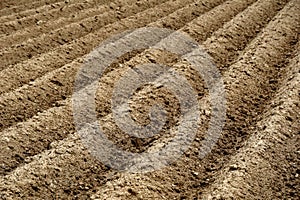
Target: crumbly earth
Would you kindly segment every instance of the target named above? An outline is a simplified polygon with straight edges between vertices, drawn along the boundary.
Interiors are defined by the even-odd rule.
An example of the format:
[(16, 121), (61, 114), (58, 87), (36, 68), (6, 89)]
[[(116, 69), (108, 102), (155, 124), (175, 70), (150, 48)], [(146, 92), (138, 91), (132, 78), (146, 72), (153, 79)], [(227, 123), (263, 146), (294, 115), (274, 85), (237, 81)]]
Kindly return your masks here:
[[(300, 104), (300, 45), (299, 41), (300, 25), (300, 0), (110, 0), (0, 0), (0, 165), (0, 199), (298, 199), (300, 195)], [(178, 160), (159, 170), (140, 174), (121, 172), (111, 168), (92, 156), (75, 129), (72, 101), (72, 97), (77, 72), (83, 65), (85, 57), (105, 40), (125, 31), (142, 27), (169, 28), (190, 36), (201, 45), (212, 58), (222, 76), (224, 82), (226, 95), (226, 121), (220, 137), (210, 153), (200, 160), (199, 153), (211, 115), (211, 107), (208, 90), (203, 79), (186, 60), (170, 52), (154, 49), (140, 49), (123, 55), (107, 68), (99, 81), (95, 99), (98, 121), (108, 139), (124, 150), (138, 153), (155, 151), (167, 143), (172, 137), (171, 130), (180, 123), (180, 103), (174, 94), (166, 88), (153, 83), (144, 85), (136, 91), (129, 101), (132, 119), (138, 124), (146, 125), (150, 122), (149, 113), (151, 107), (159, 102), (167, 112), (167, 121), (160, 133), (150, 138), (136, 138), (125, 133), (115, 122), (112, 112), (112, 98), (115, 85), (128, 70), (145, 63), (163, 64), (185, 77), (197, 95), (197, 99), (200, 111), (199, 124), (194, 141), (190, 147)]]

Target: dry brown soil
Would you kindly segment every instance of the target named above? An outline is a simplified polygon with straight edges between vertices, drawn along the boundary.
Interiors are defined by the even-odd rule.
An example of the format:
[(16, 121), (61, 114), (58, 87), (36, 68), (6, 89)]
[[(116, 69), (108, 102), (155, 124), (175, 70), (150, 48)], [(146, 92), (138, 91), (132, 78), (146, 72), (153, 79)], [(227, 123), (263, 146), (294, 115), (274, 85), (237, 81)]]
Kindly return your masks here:
[[(298, 199), (300, 195), (300, 86), (300, 0), (81, 0), (0, 0), (0, 199)], [(105, 40), (119, 33), (142, 27), (168, 28), (187, 34), (204, 47), (213, 59), (221, 74), (225, 85), (227, 105), (225, 125), (219, 138), (211, 153), (201, 160), (198, 155), (210, 117), (211, 111), (207, 88), (202, 78), (185, 60), (168, 52), (150, 49), (131, 52), (121, 57), (110, 66), (100, 80), (96, 99), (98, 119), (107, 137), (124, 150), (135, 152), (145, 152), (154, 150), (167, 142), (170, 129), (179, 123), (180, 105), (175, 96), (166, 87), (158, 87), (154, 84), (146, 85), (138, 90), (130, 101), (133, 119), (139, 124), (149, 124), (149, 108), (158, 101), (165, 106), (169, 119), (159, 135), (152, 138), (138, 139), (125, 134), (114, 122), (111, 107), (111, 100), (114, 86), (127, 70), (137, 65), (147, 63), (162, 63), (172, 68), (187, 79), (197, 94), (201, 113), (199, 127), (192, 145), (179, 160), (160, 170), (141, 174), (123, 173), (106, 166), (91, 155), (84, 145), (75, 129), (71, 100), (76, 74), (82, 66), (84, 57)]]

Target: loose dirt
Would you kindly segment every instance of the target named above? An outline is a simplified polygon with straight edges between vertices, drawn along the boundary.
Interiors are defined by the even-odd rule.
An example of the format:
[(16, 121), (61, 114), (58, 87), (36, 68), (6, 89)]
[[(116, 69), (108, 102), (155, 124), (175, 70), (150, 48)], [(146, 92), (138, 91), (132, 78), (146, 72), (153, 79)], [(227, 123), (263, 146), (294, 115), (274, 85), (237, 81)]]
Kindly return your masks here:
[[(297, 199), (300, 195), (299, 167), (300, 163), (300, 148), (299, 144), (300, 118), (299, 94), (300, 74), (299, 36), (300, 28), (300, 0), (123, 0), (110, 1), (106, 0), (1, 0), (0, 6), (0, 87), (0, 199), (220, 199)], [(187, 61), (174, 54), (160, 50), (146, 49), (131, 52), (120, 57), (105, 71), (99, 82), (96, 94), (96, 109), (98, 120), (106, 136), (122, 149), (133, 152), (149, 152), (158, 149), (170, 139), (170, 130), (180, 122), (180, 105), (175, 95), (166, 88), (155, 84), (145, 85), (137, 91), (129, 101), (132, 117), (137, 123), (146, 125), (149, 121), (149, 108), (158, 102), (166, 108), (168, 121), (157, 136), (144, 139), (135, 138), (124, 133), (114, 121), (111, 106), (111, 100), (115, 84), (128, 70), (145, 63), (161, 63), (185, 77), (196, 93), (200, 109), (199, 124), (195, 139), (188, 151), (184, 153), (180, 159), (161, 170), (140, 174), (123, 173), (110, 168), (92, 156), (84, 145), (75, 129), (71, 99), (77, 72), (83, 65), (85, 56), (107, 39), (124, 31), (141, 27), (151, 27), (168, 28), (189, 35), (203, 47), (213, 59), (222, 76), (225, 86), (227, 106), (226, 122), (220, 137), (211, 152), (202, 159), (198, 156), (211, 114), (211, 107), (208, 90), (203, 79)]]

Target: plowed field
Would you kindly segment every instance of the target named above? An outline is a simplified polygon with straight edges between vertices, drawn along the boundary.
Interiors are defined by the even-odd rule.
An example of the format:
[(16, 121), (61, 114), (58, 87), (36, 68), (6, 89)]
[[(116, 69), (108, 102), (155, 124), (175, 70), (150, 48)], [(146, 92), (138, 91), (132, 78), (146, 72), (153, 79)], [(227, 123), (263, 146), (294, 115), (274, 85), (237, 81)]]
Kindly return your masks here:
[[(300, 193), (300, 46), (299, 40), (300, 26), (300, 0), (80, 0), (0, 0), (0, 199), (299, 199)], [(172, 53), (150, 48), (131, 52), (118, 58), (104, 73), (99, 82), (95, 100), (98, 120), (106, 136), (118, 146), (127, 151), (140, 153), (154, 150), (167, 142), (170, 129), (179, 123), (180, 106), (174, 95), (166, 88), (153, 84), (148, 84), (139, 89), (130, 100), (132, 118), (139, 124), (146, 125), (149, 121), (149, 108), (157, 102), (163, 104), (167, 112), (168, 119), (160, 134), (150, 138), (135, 138), (123, 132), (114, 121), (111, 106), (111, 100), (116, 82), (130, 69), (140, 64), (151, 63), (161, 63), (172, 68), (186, 78), (196, 93), (200, 109), (199, 126), (191, 146), (179, 159), (162, 169), (144, 173), (125, 173), (109, 167), (93, 156), (82, 142), (74, 123), (72, 98), (76, 76), (79, 70), (83, 65), (85, 57), (103, 42), (119, 33), (144, 27), (168, 28), (190, 36), (201, 45), (212, 58), (223, 79), (226, 96), (226, 120), (221, 134), (211, 152), (201, 159), (198, 154), (211, 115), (211, 111), (207, 88), (201, 76), (194, 71), (190, 64)]]

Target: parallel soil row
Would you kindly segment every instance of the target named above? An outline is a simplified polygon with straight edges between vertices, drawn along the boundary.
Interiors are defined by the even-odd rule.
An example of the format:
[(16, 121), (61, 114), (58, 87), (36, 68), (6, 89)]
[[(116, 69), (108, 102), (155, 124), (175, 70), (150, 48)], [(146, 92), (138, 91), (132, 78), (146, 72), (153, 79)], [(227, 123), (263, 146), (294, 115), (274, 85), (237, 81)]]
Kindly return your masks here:
[[(84, 19), (78, 22), (69, 24), (64, 27), (61, 27), (48, 33), (43, 34), (36, 38), (30, 39), (25, 42), (13, 47), (2, 49), (0, 53), (4, 60), (2, 67), (5, 68), (10, 65), (15, 64), (39, 54), (46, 52), (58, 46), (69, 43), (71, 41), (88, 34), (108, 24), (113, 23), (123, 18), (131, 16), (146, 9), (150, 6), (154, 6), (165, 1), (158, 2), (153, 0), (154, 1), (143, 1), (145, 3), (137, 4), (132, 0), (127, 0), (123, 5), (124, 9), (129, 10), (123, 16), (118, 14), (119, 13), (115, 10), (108, 11), (98, 15)], [(100, 13), (101, 13), (101, 7), (99, 9)], [(100, 17), (103, 20), (99, 20)]]
[(9, 0), (9, 2), (5, 1), (1, 1), (1, 5), (0, 16), (6, 16), (11, 14), (12, 13), (16, 13), (21, 12), (25, 10), (42, 7), (42, 6), (50, 4), (54, 4), (63, 1), (61, 0), (39, 0), (41, 1), (33, 0), (26, 0), (14, 1), (16, 0), (11, 1)]
[[(273, 136), (273, 131), (277, 132), (275, 126), (266, 131), (266, 135), (260, 133), (257, 135), (250, 130), (256, 125), (256, 121), (252, 122), (248, 127), (243, 120), (236, 120), (230, 123), (238, 128), (245, 126), (248, 132), (242, 130), (227, 129), (223, 130), (233, 135), (228, 135), (223, 138), (219, 150), (223, 151), (223, 155), (213, 151), (214, 158), (209, 158), (194, 163), (190, 160), (197, 161), (197, 148), (187, 154), (189, 158), (185, 158), (175, 167), (170, 167), (162, 172), (154, 173), (143, 175), (134, 175), (120, 174), (115, 176), (113, 180), (100, 187), (98, 192), (92, 197), (96, 199), (116, 198), (123, 199), (133, 197), (133, 190), (135, 199), (144, 198), (148, 196), (169, 196), (172, 192), (175, 198), (186, 198), (191, 199), (195, 198), (214, 199), (242, 199), (250, 197), (256, 198), (275, 199), (282, 198), (283, 194), (281, 189), (284, 183), (286, 171), (292, 170), (292, 176), (287, 178), (295, 181), (289, 181), (285, 187), (284, 193), (285, 197), (297, 195), (297, 189), (299, 186), (295, 180), (296, 170), (295, 166), (300, 162), (297, 156), (296, 135), (299, 130), (298, 115), (299, 106), (297, 102), (299, 101), (297, 85), (299, 81), (299, 66), (292, 61), (292, 67), (282, 68), (285, 72), (290, 70), (293, 73), (280, 73), (276, 76), (278, 69), (272, 69), (275, 76), (267, 77), (265, 73), (259, 73), (266, 67), (263, 63), (267, 62), (269, 66), (274, 66), (286, 58), (283, 54), (289, 47), (289, 40), (285, 40), (282, 34), (282, 30), (289, 32), (292, 40), (293, 27), (294, 23), (292, 21), (288, 22), (291, 16), (285, 16), (289, 13), (293, 13), (298, 12), (299, 4), (293, 8), (295, 1), (294, 1), (282, 11), (275, 21), (271, 25), (266, 28), (261, 37), (256, 38), (248, 47), (246, 52), (239, 62), (231, 66), (229, 70), (224, 73), (224, 81), (227, 83), (229, 92), (228, 97), (233, 98), (237, 100), (243, 98), (253, 98), (252, 103), (245, 105), (257, 104), (259, 99), (254, 97), (261, 91), (253, 91), (260, 87), (254, 87), (252, 91), (241, 89), (250, 85), (247, 81), (253, 81), (253, 79), (263, 88), (262, 83), (269, 84), (262, 79), (268, 78), (270, 82), (275, 80), (271, 78), (277, 77), (277, 81), (284, 79), (290, 80), (294, 77), (289, 88), (294, 90), (289, 95), (291, 99), (284, 108), (291, 110), (281, 116), (281, 112), (285, 113), (284, 110), (276, 113), (273, 117), (280, 126), (281, 137), (285, 138), (283, 134), (291, 138), (282, 143)], [(230, 156), (223, 150), (238, 149), (240, 144), (247, 136), (246, 134), (252, 135), (250, 140), (251, 148), (246, 146), (238, 155), (233, 157), (234, 161), (236, 157), (240, 162), (236, 165), (231, 160), (221, 172), (226, 173), (226, 180), (223, 182), (225, 175), (218, 176), (219, 170), (223, 164), (227, 162), (225, 158)], [(290, 90), (284, 90), (288, 87), (279, 83), (269, 95), (272, 99), (271, 104), (273, 106), (272, 102), (276, 102), (281, 106), (285, 99)], [(255, 152), (258, 144), (263, 146), (264, 142), (268, 145), (277, 144), (285, 149), (282, 155), (275, 146), (271, 149), (265, 148), (267, 152), (260, 152), (260, 156), (267, 160), (262, 162), (260, 158), (250, 157), (258, 154), (250, 153), (248, 152)], [(229, 80), (237, 80), (232, 78), (235, 74), (245, 84), (233, 85), (228, 84)], [(203, 197), (201, 188), (205, 188), (214, 181), (218, 182)], [(264, 115), (258, 115), (264, 119), (264, 123), (260, 122), (258, 127), (265, 127), (262, 129), (267, 129), (265, 124), (270, 118)], [(251, 113), (251, 107), (244, 106), (242, 110), (248, 110), (248, 116), (256, 113)], [(263, 163), (268, 163), (272, 163), (272, 170), (268, 170)], [(284, 91), (288, 93), (273, 97), (272, 93), (278, 92), (279, 94)], [(232, 107), (244, 105), (229, 101)], [(289, 156), (294, 159), (291, 163), (287, 161), (285, 155)], [(252, 55), (256, 56), (257, 60), (250, 64)], [(229, 110), (230, 113), (239, 112), (239, 108)], [(241, 131), (244, 132), (243, 138), (237, 137)], [(245, 74), (244, 71), (252, 70), (251, 75)], [(288, 124), (285, 125), (280, 122), (285, 118)], [(265, 45), (264, 41), (272, 41), (271, 44)], [(226, 144), (232, 145), (232, 147), (224, 148)], [(258, 66), (260, 71), (254, 71)], [(247, 163), (251, 166), (244, 168)], [(178, 181), (182, 177), (187, 177), (182, 180)], [(203, 174), (211, 174), (208, 176), (203, 176)], [(268, 124), (272, 125), (273, 120)], [(265, 106), (265, 110), (270, 109)], [(274, 56), (275, 59), (269, 59)], [(187, 163), (193, 163), (188, 166)], [(292, 149), (292, 153), (288, 151)], [(261, 170), (265, 170), (263, 174)], [(194, 189), (194, 193), (190, 191)], [(199, 173), (199, 168), (202, 169)], [(290, 148), (287, 146), (291, 144)], [(201, 181), (199, 185), (199, 178)]]
[[(291, 61), (289, 65), (284, 70), (284, 75), (281, 79), (280, 88), (275, 96), (266, 108), (264, 113), (260, 114), (256, 127), (251, 136), (245, 143), (244, 147), (235, 155), (230, 160), (221, 171), (216, 182), (210, 186), (206, 193), (205, 198), (212, 199), (217, 197), (226, 199), (233, 198), (245, 198), (245, 194), (252, 199), (263, 198), (267, 199), (288, 198), (289, 195), (294, 196), (298, 195), (294, 192), (299, 190), (299, 180), (297, 180), (297, 167), (300, 163), (296, 153), (299, 149), (299, 117), (299, 93), (300, 75), (299, 71), (300, 65), (299, 42), (295, 52), (296, 56)], [(290, 176), (285, 174), (287, 169), (291, 172)]]
[[(114, 2), (108, 3), (102, 0), (94, 3), (88, 2), (73, 4), (63, 9), (59, 12), (55, 14), (52, 13), (51, 17), (47, 20), (43, 20), (39, 17), (35, 15), (35, 24), (27, 26), (19, 30), (13, 32), (0, 38), (1, 44), (0, 48), (9, 47), (15, 45), (20, 45), (29, 39), (32, 39), (38, 37), (44, 33), (49, 33), (49, 32), (60, 28), (72, 23), (80, 21), (86, 18), (94, 16), (96, 19), (99, 13), (107, 12), (109, 10), (119, 10), (120, 3), (116, 2), (116, 5)], [(45, 13), (41, 16), (44, 17)], [(123, 2), (121, 5), (127, 2)]]
[[(77, 40), (73, 41), (69, 44), (63, 45), (56, 49), (52, 49), (52, 51), (33, 58), (23, 62), (10, 67), (0, 72), (0, 76), (3, 80), (7, 80), (5, 84), (1, 85), (1, 93), (14, 89), (39, 77), (48, 72), (58, 68), (70, 62), (78, 57), (82, 56), (86, 52), (90, 51), (94, 47), (93, 43), (95, 39), (93, 38), (99, 38), (99, 42), (103, 41), (107, 36), (105, 37), (106, 29), (117, 25), (121, 22), (116, 22), (101, 28), (95, 32), (98, 35), (90, 34)], [(208, 9), (216, 5), (221, 2), (225, 2), (223, 1), (210, 1), (205, 4), (207, 5), (198, 6), (193, 3), (177, 11), (171, 16), (167, 17), (163, 16), (161, 20), (165, 21), (168, 20), (168, 23), (184, 23), (197, 17), (197, 13), (205, 12)], [(86, 45), (82, 46), (80, 53), (75, 51), (79, 51), (77, 46), (80, 41)], [(175, 15), (183, 16), (176, 21)], [(154, 23), (155, 25), (160, 23), (159, 21)], [(63, 55), (67, 55), (63, 57), (57, 55)], [(188, 8), (192, 11), (187, 12)], [(128, 21), (127, 17), (124, 21)], [(176, 25), (180, 27), (180, 24)], [(110, 33), (114, 34), (115, 32)], [(177, 27), (173, 25), (173, 27)]]
[[(3, 108), (1, 117), (6, 124), (3, 123), (0, 128), (1, 129), (9, 126), (13, 123), (27, 119), (33, 116), (37, 113), (52, 106), (56, 101), (66, 98), (66, 96), (71, 94), (73, 89), (73, 84), (76, 73), (81, 64), (80, 58), (50, 73), (29, 85), (25, 85), (15, 91), (12, 91), (1, 95), (0, 104)], [(91, 34), (79, 41), (74, 41), (74, 43), (67, 45), (65, 49), (70, 49), (79, 51), (80, 55), (85, 54), (83, 50), (91, 47), (96, 39), (102, 41), (107, 35), (112, 33), (107, 32), (108, 26), (106, 29), (102, 29), (95, 34)], [(62, 52), (65, 48), (61, 48), (56, 52), (51, 52), (41, 59), (47, 59), (43, 61), (43, 66), (36, 65), (42, 67), (48, 70), (51, 66), (48, 65), (49, 61), (53, 65), (57, 66), (56, 61), (60, 63), (72, 59), (67, 57), (62, 57), (62, 54), (71, 55), (69, 56), (76, 55), (74, 51), (70, 52), (66, 50), (68, 52)], [(159, 6), (154, 10), (148, 10), (145, 14), (152, 14), (159, 18), (159, 11), (163, 13), (161, 17), (163, 17), (169, 13), (171, 13), (183, 4), (172, 4), (170, 5), (163, 5)], [(132, 19), (123, 20), (112, 25), (123, 27), (123, 23), (133, 26), (139, 25), (136, 23), (132, 23)], [(145, 22), (141, 22), (141, 18), (137, 18), (136, 21), (140, 21), (141, 25), (149, 23), (147, 15), (143, 15), (139, 17), (145, 17)], [(38, 69), (34, 68), (34, 72), (38, 72)], [(45, 93), (41, 94), (41, 91), (48, 91)], [(66, 74), (68, 74), (68, 79), (66, 79)], [(8, 106), (9, 103), (12, 106)], [(49, 60), (46, 58), (50, 57)], [(18, 100), (19, 98), (23, 101)]]
[[(252, 100), (251, 104), (240, 104), (233, 101), (229, 101), (231, 109), (227, 112), (237, 119), (229, 121), (223, 133), (227, 136), (221, 138), (218, 148), (213, 152), (213, 156), (200, 161), (197, 158), (197, 152), (198, 148), (193, 149), (180, 162), (175, 165), (157, 173), (152, 173), (136, 176), (120, 174), (100, 188), (94, 198), (106, 199), (106, 197), (123, 199), (128, 198), (138, 199), (147, 196), (166, 196), (170, 197), (170, 193), (174, 193), (174, 198), (186, 198), (190, 199), (212, 197), (210, 196), (202, 196), (202, 188), (206, 187), (217, 179), (216, 175), (219, 170), (234, 151), (231, 154), (230, 150), (236, 150), (252, 134), (251, 129), (256, 125), (256, 121), (251, 122), (251, 116), (257, 116), (258, 110), (264, 109), (264, 106), (257, 106), (261, 100), (259, 96), (261, 91), (257, 90), (257, 88), (267, 89), (264, 98), (277, 99), (271, 95), (283, 90), (279, 84), (271, 84), (271, 88), (264, 88), (271, 82), (281, 80), (281, 75), (291, 80), (291, 77), (278, 72), (278, 66), (285, 67), (277, 64), (285, 60), (285, 56), (283, 52), (293, 46), (289, 46), (289, 41), (294, 42), (293, 27), (296, 23), (290, 20), (292, 14), (287, 17), (287, 13), (297, 13), (300, 6), (295, 6), (295, 1), (288, 5), (280, 14), (264, 31), (261, 36), (255, 39), (247, 48), (247, 50), (237, 63), (233, 64), (224, 74), (224, 80), (227, 84), (228, 98), (242, 101)], [(232, 198), (246, 198), (250, 195), (257, 194), (252, 198), (260, 198), (263, 194), (265, 198), (269, 199), (268, 193), (275, 192), (270, 196), (278, 199), (282, 197), (281, 189), (283, 184), (290, 185), (282, 177), (280, 182), (270, 188), (261, 185), (253, 185), (261, 182), (252, 179), (261, 177), (256, 175), (261, 173), (259, 166), (264, 166), (259, 160), (250, 165), (256, 168), (251, 172), (256, 174), (249, 174), (252, 180), (242, 177), (246, 185), (239, 186), (241, 176), (237, 176), (233, 183), (228, 182), (228, 187), (223, 188), (224, 182), (217, 180), (219, 184), (209, 191), (211, 192), (218, 188), (214, 199), (226, 199), (232, 197), (229, 195), (240, 189)], [(288, 116), (288, 120), (293, 122), (291, 135), (299, 132), (299, 125), (296, 120), (300, 117), (294, 109), (291, 119)], [(281, 171), (277, 171), (277, 178), (282, 176), (283, 171), (292, 168), (294, 176), (297, 164), (293, 164), (289, 167), (287, 162), (281, 165)], [(264, 170), (265, 182), (269, 180), (268, 186), (279, 180), (273, 177), (272, 171)], [(298, 91), (296, 85), (298, 81), (293, 80), (294, 95), (290, 94), (297, 101), (291, 101), (293, 108), (298, 107), (297, 102), (300, 98), (296, 96)], [(285, 159), (281, 154), (281, 158), (271, 165), (274, 167)], [(240, 166), (230, 165), (230, 171), (238, 170)], [(245, 111), (249, 120), (245, 117), (239, 120), (237, 117), (242, 115)], [(294, 181), (294, 188), (290, 188), (293, 192), (293, 196), (297, 190), (297, 185)], [(248, 159), (252, 161), (252, 157), (246, 159), (247, 155), (243, 154), (242, 162)], [(298, 65), (293, 65), (297, 68), (292, 71), (299, 74), (299, 69)], [(244, 90), (243, 87), (248, 87), (249, 85), (254, 86), (251, 90)], [(273, 156), (264, 155), (272, 162)], [(282, 36), (283, 30), (290, 34)], [(263, 70), (267, 70), (272, 73), (267, 75)], [(203, 134), (204, 130), (199, 132), (199, 138)], [(253, 55), (257, 60), (251, 62)], [(294, 154), (295, 162), (299, 161)], [(232, 80), (238, 81), (231, 85)], [(291, 145), (295, 145), (296, 138)], [(263, 41), (269, 41), (268, 45)], [(277, 66), (272, 68), (266, 66)], [(253, 81), (257, 84), (255, 88)], [(297, 149), (295, 146), (290, 149)], [(273, 152), (277, 149), (272, 150), (268, 152)], [(269, 55), (270, 51), (274, 55)], [(202, 105), (207, 103), (202, 101)], [(277, 151), (279, 156), (281, 151)], [(207, 173), (207, 177), (202, 175)], [(266, 192), (266, 187), (270, 191)], [(284, 193), (288, 196), (292, 194)], [(236, 114), (238, 111), (243, 113)], [(260, 142), (259, 139), (254, 142)], [(284, 152), (288, 153), (288, 149)], [(227, 166), (224, 170), (228, 170)], [(253, 103), (256, 108), (253, 108)], [(243, 135), (238, 135), (242, 132)], [(298, 16), (296, 15), (294, 21)], [(199, 178), (201, 181), (199, 185)]]
[[(71, 80), (65, 82), (59, 86), (56, 85), (56, 88), (60, 87), (60, 90), (69, 92), (68, 93), (70, 95), (73, 89), (72, 84), (74, 80), (76, 73), (80, 66), (80, 63), (77, 61), (74, 62), (56, 71), (52, 72), (32, 83), (33, 84), (26, 87), (21, 87), (19, 91), (21, 95), (22, 95), (27, 93), (26, 97), (30, 96), (30, 91), (32, 95), (34, 93), (38, 94), (37, 89), (37, 88), (41, 88), (38, 90), (45, 90), (46, 87), (48, 87), (47, 93), (48, 95), (43, 99), (40, 100), (40, 102), (45, 102), (46, 99), (51, 101), (51, 97), (49, 94), (55, 95), (58, 99), (62, 99), (67, 97), (67, 95), (64, 96), (66, 97), (61, 97), (59, 92), (56, 96), (53, 92), (57, 91), (56, 89), (51, 87), (55, 82), (50, 80), (56, 79), (54, 80), (58, 83), (60, 83), (60, 81), (64, 81), (64, 74), (68, 74)], [(68, 116), (60, 117), (53, 117), (55, 121), (56, 120), (64, 119), (66, 123), (72, 123), (72, 114), (68, 111), (71, 107), (70, 103), (69, 101), (67, 110), (64, 106), (58, 108), (54, 108), (56, 113), (68, 114)], [(49, 108), (53, 106), (56, 106), (55, 99), (53, 101), (48, 104), (47, 108)], [(65, 123), (66, 131), (64, 132), (68, 133), (70, 130), (66, 124)], [(41, 109), (40, 106), (34, 108), (34, 102), (32, 102), (32, 108), (37, 109)], [(16, 130), (23, 130), (18, 128), (20, 128), (21, 127), (17, 128), (13, 128), (13, 131), (8, 131), (11, 132), (11, 133)], [(40, 150), (44, 149), (47, 144), (43, 144), (44, 148), (35, 148)], [(23, 138), (21, 143), (19, 144), (24, 144), (25, 138)], [(12, 96), (13, 95), (17, 94), (15, 92), (11, 92)], [(48, 119), (45, 119), (45, 123), (49, 124), (47, 123)], [(48, 125), (54, 124), (58, 124), (52, 122)], [(165, 17), (166, 20), (170, 19), (169, 17)], [(39, 99), (36, 95), (35, 100)], [(11, 98), (10, 100), (7, 100), (7, 102), (11, 102)], [(53, 111), (49, 110), (49, 114)], [(36, 136), (40, 137), (41, 136), (37, 134)], [(48, 133), (47, 135), (53, 135), (49, 133)], [(18, 149), (23, 149), (20, 147), (18, 147)], [(52, 91), (48, 89), (52, 88)], [(106, 101), (108, 101), (104, 99), (100, 99)], [(19, 136), (15, 137), (19, 139)], [(28, 146), (33, 146), (29, 144), (28, 144)], [(28, 124), (25, 128), (28, 127)], [(169, 16), (172, 17), (172, 15)], [(19, 105), (22, 106), (22, 104)], [(26, 110), (29, 111), (29, 109)], [(73, 74), (72, 76), (70, 75)], [(7, 95), (2, 95), (5, 96)], [(20, 111), (22, 110), (21, 108)], [(4, 120), (7, 121), (9, 120)], [(56, 138), (55, 136), (54, 139)]]
[[(21, 25), (19, 24), (24, 24), (23, 18), (27, 18), (27, 19), (33, 16), (35, 17), (40, 16), (46, 16), (46, 13), (52, 10), (53, 9), (60, 7), (60, 8), (62, 12), (62, 8), (67, 6), (74, 5), (71, 3), (83, 3), (81, 2), (77, 0), (78, 1), (72, 1), (69, 5), (68, 2), (59, 2), (55, 4), (47, 5), (42, 6), (38, 8), (35, 8), (23, 11), (24, 12), (14, 13), (10, 14), (12, 15), (8, 15), (0, 17), (0, 22), (3, 23), (13, 21), (18, 21), (19, 26)], [(11, 23), (6, 23), (6, 25), (7, 25)], [(37, 17), (36, 19), (38, 20)], [(7, 33), (6, 31), (5, 33)], [(40, 14), (41, 13), (43, 14)]]
[[(103, 0), (69, 1), (68, 13), (60, 13), (57, 7), (43, 13), (33, 13), (66, 2), (54, 0), (4, 1), (0, 3), (0, 19), (6, 24), (16, 24), (5, 30), (10, 34), (2, 37), (0, 41), (7, 41), (0, 51), (2, 61), (0, 78), (0, 199), (52, 199), (56, 198), (103, 199), (242, 199), (246, 198), (261, 199), (279, 199), (283, 197), (289, 199), (299, 196), (299, 129), (299, 95), (300, 69), (299, 60), (300, 4), (298, 0), (192, 0), (136, 1), (130, 0), (107, 3)], [(82, 67), (86, 55), (108, 38), (124, 31), (146, 26), (151, 27), (170, 28), (190, 35), (206, 49), (220, 71), (225, 85), (227, 106), (226, 122), (221, 135), (211, 153), (199, 160), (200, 152), (211, 115), (211, 105), (207, 88), (202, 78), (187, 61), (171, 53), (153, 49), (137, 50), (122, 56), (107, 68), (99, 82), (95, 100), (98, 120), (106, 136), (122, 149), (138, 153), (156, 151), (168, 143), (173, 136), (170, 130), (181, 123), (180, 105), (176, 97), (166, 87), (162, 87), (157, 80), (138, 89), (129, 101), (133, 120), (139, 124), (146, 125), (150, 122), (149, 111), (152, 105), (160, 103), (167, 112), (167, 122), (159, 133), (153, 137), (144, 139), (132, 137), (118, 127), (112, 115), (111, 102), (115, 85), (128, 70), (140, 64), (151, 63), (160, 63), (172, 68), (181, 75), (185, 77), (196, 93), (200, 111), (199, 124), (195, 139), (190, 148), (179, 160), (160, 170), (143, 174), (130, 174), (118, 172), (105, 165), (91, 155), (75, 129), (71, 97), (77, 72)], [(43, 16), (50, 20), (44, 24), (33, 25), (33, 19), (43, 20)], [(24, 23), (19, 26), (14, 18), (19, 16)]]

